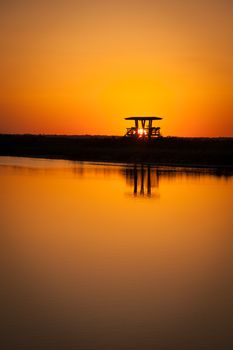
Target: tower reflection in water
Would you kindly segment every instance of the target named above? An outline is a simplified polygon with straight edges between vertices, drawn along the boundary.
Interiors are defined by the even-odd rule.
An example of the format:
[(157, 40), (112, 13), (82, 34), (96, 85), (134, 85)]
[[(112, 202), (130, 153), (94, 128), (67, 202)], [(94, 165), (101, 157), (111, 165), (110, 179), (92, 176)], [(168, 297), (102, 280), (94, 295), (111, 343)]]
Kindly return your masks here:
[(125, 170), (126, 182), (132, 189), (132, 190), (131, 194), (136, 197), (149, 197), (147, 198), (155, 197), (159, 197), (159, 193), (155, 190), (154, 189), (159, 187), (159, 178), (157, 170), (148, 165), (147, 166), (143, 165), (134, 165), (134, 167), (126, 168)]

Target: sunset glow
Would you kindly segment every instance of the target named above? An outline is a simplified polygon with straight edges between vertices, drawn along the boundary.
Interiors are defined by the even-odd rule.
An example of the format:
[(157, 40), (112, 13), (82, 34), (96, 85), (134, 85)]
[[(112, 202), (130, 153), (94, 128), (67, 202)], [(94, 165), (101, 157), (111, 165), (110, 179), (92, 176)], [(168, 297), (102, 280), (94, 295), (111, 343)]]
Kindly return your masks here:
[(232, 19), (233, 2), (227, 0), (217, 1), (198, 1), (167, 0), (158, 2), (149, 0), (109, 1), (102, 0), (78, 1), (71, 0), (30, 2), (26, 0), (14, 0), (0, 3), (1, 39), (0, 129), (0, 133), (90, 134), (123, 135), (126, 127), (125, 117), (132, 115), (158, 115), (164, 118), (161, 124), (162, 135), (193, 136), (233, 136), (233, 23)]

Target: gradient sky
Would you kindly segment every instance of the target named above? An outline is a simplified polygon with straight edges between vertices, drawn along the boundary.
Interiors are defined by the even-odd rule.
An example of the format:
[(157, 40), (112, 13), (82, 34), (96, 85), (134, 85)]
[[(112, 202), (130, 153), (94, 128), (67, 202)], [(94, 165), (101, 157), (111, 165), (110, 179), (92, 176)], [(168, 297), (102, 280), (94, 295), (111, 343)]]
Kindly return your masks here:
[(194, 1), (170, 0), (157, 1), (147, 0), (134, 1), (120, 0), (106, 1), (43, 0), (39, 1), (9, 0), (0, 3), (1, 41), (0, 72), (0, 133), (108, 134), (122, 135), (126, 126), (132, 126), (122, 118), (133, 115), (157, 115), (165, 117), (160, 123), (163, 135), (194, 136), (233, 136), (233, 0), (198, 0)]

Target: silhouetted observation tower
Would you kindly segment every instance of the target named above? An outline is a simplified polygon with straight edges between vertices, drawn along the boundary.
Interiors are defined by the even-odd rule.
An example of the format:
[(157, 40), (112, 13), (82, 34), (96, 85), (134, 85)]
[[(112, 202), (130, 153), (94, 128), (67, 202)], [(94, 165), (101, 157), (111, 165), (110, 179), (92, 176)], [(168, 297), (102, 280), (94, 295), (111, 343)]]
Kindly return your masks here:
[(128, 128), (127, 127), (127, 131), (125, 135), (126, 137), (137, 138), (149, 138), (147, 139), (159, 137), (161, 136), (160, 131), (160, 127), (156, 127), (152, 125), (154, 120), (161, 120), (164, 118), (152, 116), (145, 117), (147, 116), (136, 116), (134, 117), (129, 117), (124, 119), (127, 120), (132, 120), (135, 122), (135, 126)]

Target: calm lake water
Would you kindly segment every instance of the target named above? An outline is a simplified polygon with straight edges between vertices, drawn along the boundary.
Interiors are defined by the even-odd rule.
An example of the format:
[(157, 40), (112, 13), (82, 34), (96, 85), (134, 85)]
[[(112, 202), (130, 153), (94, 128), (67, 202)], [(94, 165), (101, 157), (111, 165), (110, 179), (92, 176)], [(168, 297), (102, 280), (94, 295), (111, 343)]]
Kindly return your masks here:
[(29, 349), (126, 350), (145, 350), (204, 349), (229, 350), (233, 348), (233, 281), (232, 277), (233, 263), (233, 178), (213, 171), (151, 167), (81, 163), (68, 161), (5, 157), (0, 157), (0, 172), (1, 194), (0, 198), (1, 260), (1, 348), (5, 350), (12, 349)]

